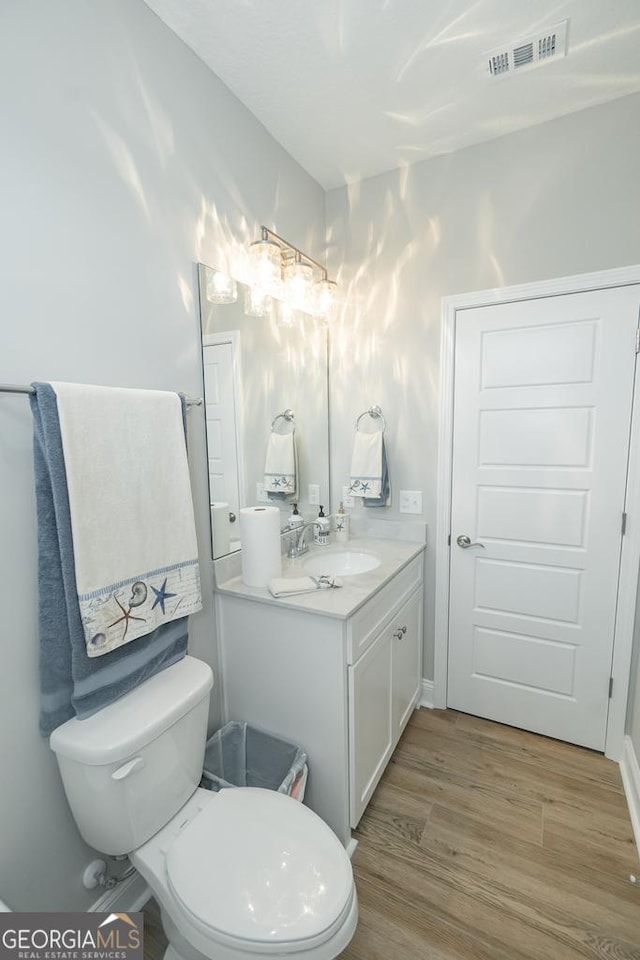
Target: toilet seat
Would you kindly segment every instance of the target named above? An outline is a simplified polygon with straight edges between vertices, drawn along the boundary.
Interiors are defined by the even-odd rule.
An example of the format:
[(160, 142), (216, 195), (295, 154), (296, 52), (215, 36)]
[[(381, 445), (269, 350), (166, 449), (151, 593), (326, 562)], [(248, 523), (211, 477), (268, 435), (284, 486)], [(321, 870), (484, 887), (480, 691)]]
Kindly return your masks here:
[(303, 805), (282, 794), (252, 787), (211, 794), (209, 803), (184, 827), (166, 850), (166, 883), (185, 925), (201, 944), (203, 937), (248, 952), (265, 954), (309, 949), (330, 939), (340, 928), (354, 909), (355, 895), (350, 861), (338, 840), (325, 823)]

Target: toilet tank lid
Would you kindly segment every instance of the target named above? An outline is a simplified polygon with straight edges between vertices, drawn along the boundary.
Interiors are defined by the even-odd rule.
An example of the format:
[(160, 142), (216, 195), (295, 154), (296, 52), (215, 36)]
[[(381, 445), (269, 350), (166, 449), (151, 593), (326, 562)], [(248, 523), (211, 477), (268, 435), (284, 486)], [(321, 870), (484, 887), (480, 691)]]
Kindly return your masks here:
[(182, 660), (169, 666), (142, 683), (137, 688), (86, 719), (73, 718), (54, 730), (50, 738), (51, 749), (57, 754), (87, 765), (102, 765), (116, 762), (128, 756), (154, 740), (209, 694), (213, 684), (213, 673), (208, 664), (186, 655)]

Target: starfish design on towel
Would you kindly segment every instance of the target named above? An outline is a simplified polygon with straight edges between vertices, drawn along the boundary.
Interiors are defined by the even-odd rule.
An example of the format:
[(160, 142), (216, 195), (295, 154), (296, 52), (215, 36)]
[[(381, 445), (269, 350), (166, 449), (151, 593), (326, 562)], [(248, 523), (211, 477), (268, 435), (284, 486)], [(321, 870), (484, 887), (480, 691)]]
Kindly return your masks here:
[(158, 603), (161, 607), (163, 615), (165, 612), (165, 602), (168, 598), (177, 596), (177, 594), (168, 592), (166, 589), (167, 583), (167, 577), (158, 591), (152, 584), (151, 588), (157, 596), (152, 606), (153, 610)]
[(349, 491), (351, 493), (356, 493), (360, 491), (365, 494), (369, 491), (371, 485), (370, 481), (366, 481), (355, 479), (350, 482)]
[(145, 618), (134, 616), (131, 612), (132, 606), (130, 605), (128, 610), (125, 609), (114, 594), (113, 598), (122, 612), (122, 616), (110, 624), (108, 628), (110, 628), (124, 621), (125, 625), (124, 632), (122, 637), (123, 641), (127, 632), (130, 620), (137, 620), (145, 622)]

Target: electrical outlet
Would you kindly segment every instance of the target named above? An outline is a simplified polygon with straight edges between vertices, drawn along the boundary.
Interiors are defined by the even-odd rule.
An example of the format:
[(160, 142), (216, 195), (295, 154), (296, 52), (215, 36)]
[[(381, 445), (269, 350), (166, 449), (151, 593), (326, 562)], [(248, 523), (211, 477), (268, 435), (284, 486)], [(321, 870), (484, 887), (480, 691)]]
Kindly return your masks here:
[(256, 502), (268, 502), (268, 497), (265, 491), (263, 482), (256, 482)]
[(342, 486), (342, 502), (345, 508), (348, 507), (353, 508), (355, 505), (355, 498), (349, 494), (349, 486)]
[(403, 513), (418, 514), (422, 513), (422, 491), (414, 491), (400, 490), (399, 499), (399, 512)]
[(320, 488), (319, 484), (313, 484), (309, 483), (308, 486), (308, 501), (310, 505), (319, 505), (320, 501)]

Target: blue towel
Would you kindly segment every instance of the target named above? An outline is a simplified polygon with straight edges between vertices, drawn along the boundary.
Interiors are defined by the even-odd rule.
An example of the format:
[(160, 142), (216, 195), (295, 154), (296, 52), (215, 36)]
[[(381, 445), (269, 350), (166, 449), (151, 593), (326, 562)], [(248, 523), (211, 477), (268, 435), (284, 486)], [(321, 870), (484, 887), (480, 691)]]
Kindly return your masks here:
[(380, 496), (377, 498), (364, 498), (363, 503), (365, 507), (382, 507), (388, 505), (390, 492), (390, 481), (388, 467), (385, 439), (383, 435), (382, 440), (382, 465), (381, 488)]
[(34, 458), (38, 529), (38, 560), (41, 700), (40, 729), (44, 736), (73, 716), (83, 719), (122, 696), (159, 671), (182, 658), (187, 650), (187, 617), (162, 625), (152, 632), (97, 658), (88, 658), (76, 589), (71, 521), (62, 443), (55, 392), (49, 384), (37, 383), (31, 405), (34, 422)]

